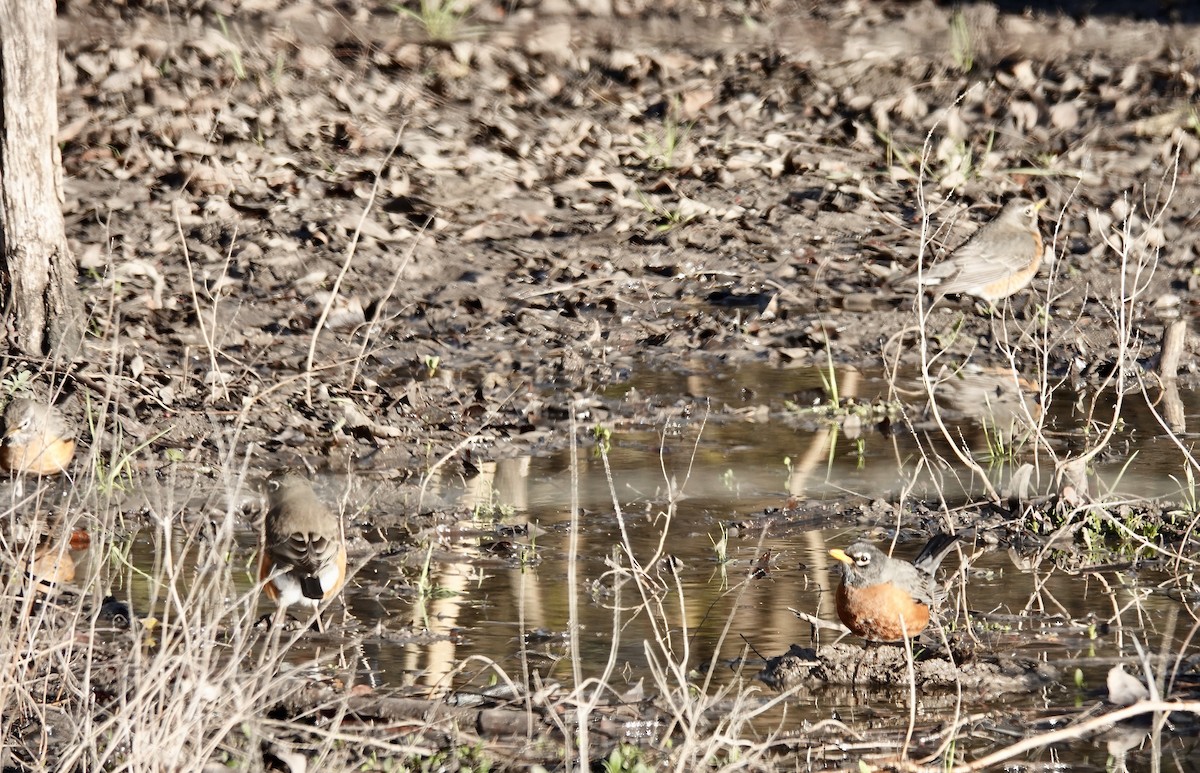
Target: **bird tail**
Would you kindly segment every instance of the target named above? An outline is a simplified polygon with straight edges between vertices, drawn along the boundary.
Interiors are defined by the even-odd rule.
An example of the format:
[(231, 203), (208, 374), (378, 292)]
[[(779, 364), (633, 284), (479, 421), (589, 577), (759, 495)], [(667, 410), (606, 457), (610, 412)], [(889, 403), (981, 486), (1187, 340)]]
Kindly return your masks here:
[(922, 571), (932, 575), (958, 539), (960, 539), (959, 535), (941, 533), (933, 536), (922, 549), (913, 562), (916, 567)]
[(318, 601), (323, 600), (325, 593), (319, 577), (311, 575), (301, 578), (300, 583), (302, 593), (306, 598)]

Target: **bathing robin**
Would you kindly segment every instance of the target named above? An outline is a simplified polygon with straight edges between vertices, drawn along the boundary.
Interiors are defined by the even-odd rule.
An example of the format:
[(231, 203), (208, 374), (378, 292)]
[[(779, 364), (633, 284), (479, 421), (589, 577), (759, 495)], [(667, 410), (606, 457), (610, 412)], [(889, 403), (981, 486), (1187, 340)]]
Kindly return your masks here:
[(64, 524), (65, 511), (49, 518), (44, 524), (34, 528), (34, 534), (29, 537), (34, 544), (26, 546), (27, 551), (32, 548), (25, 571), (35, 588), (43, 590), (72, 583), (76, 575), (76, 564), (73, 553), (87, 550), (90, 545), (90, 536), (86, 529), (69, 527)]
[(1042, 264), (1044, 246), (1038, 223), (1038, 212), (1046, 201), (1033, 202), (1021, 197), (1008, 202), (994, 219), (984, 225), (945, 260), (924, 271), (920, 283), (939, 297), (951, 294), (968, 294), (993, 304), (1018, 292), (1030, 284)]
[(957, 539), (956, 535), (940, 534), (932, 537), (913, 562), (887, 556), (873, 545), (861, 542), (853, 544), (846, 550), (834, 549), (829, 554), (842, 564), (842, 581), (836, 593), (836, 606), (839, 618), (854, 633), (867, 639), (884, 642), (891, 642), (914, 637), (926, 628), (930, 619), (930, 607), (936, 600), (936, 591), (933, 580), (934, 571)]
[(265, 521), (263, 546), (260, 557), (259, 577), (269, 598), (276, 602), (282, 615), (292, 604), (302, 604), (316, 611), (322, 602), (335, 596), (345, 583), (346, 555), (340, 518), (318, 500), (308, 479), (299, 472), (285, 469), (272, 474), (267, 481), (269, 508)]
[(27, 571), (29, 576), (36, 582), (48, 586), (54, 586), (73, 582), (76, 574), (76, 564), (70, 552), (68, 553), (69, 543), (65, 541), (56, 542), (48, 539), (41, 542), (35, 550)]
[(4, 436), (0, 448), (0, 467), (7, 471), (42, 476), (59, 474), (65, 470), (75, 451), (74, 433), (67, 421), (54, 406), (25, 398), (13, 398), (4, 411)]

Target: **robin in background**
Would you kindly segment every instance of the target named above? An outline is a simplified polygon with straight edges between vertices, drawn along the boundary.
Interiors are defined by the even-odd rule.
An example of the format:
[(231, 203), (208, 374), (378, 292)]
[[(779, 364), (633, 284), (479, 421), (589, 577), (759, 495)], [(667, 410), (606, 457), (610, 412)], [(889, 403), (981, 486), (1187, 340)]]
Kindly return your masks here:
[(75, 451), (74, 431), (59, 411), (53, 406), (25, 398), (12, 398), (4, 412), (4, 436), (0, 448), (0, 467), (7, 471), (42, 476), (55, 475), (64, 472)]
[(842, 579), (836, 594), (836, 606), (839, 618), (852, 632), (869, 640), (891, 642), (914, 637), (924, 631), (930, 620), (930, 609), (938, 597), (933, 577), (937, 567), (959, 537), (940, 533), (931, 538), (912, 563), (888, 556), (871, 544), (861, 542), (853, 544), (846, 550), (834, 549), (829, 554), (842, 564)]
[(1038, 222), (1038, 212), (1046, 201), (1033, 202), (1024, 198), (1017, 198), (1008, 202), (994, 219), (984, 225), (946, 259), (923, 272), (920, 280), (921, 286), (936, 293), (937, 297), (952, 294), (968, 294), (993, 304), (1016, 293), (1028, 286), (1039, 269), (1043, 259), (1044, 247)]
[(25, 574), (40, 591), (74, 582), (76, 575), (76, 563), (73, 553), (87, 551), (90, 545), (90, 536), (86, 529), (67, 527), (63, 521), (64, 514), (60, 514), (34, 529), (35, 533), (30, 539), (35, 542), (26, 565)]
[(297, 471), (285, 469), (273, 473), (267, 480), (269, 509), (265, 519), (264, 540), (260, 556), (259, 577), (269, 598), (276, 602), (281, 616), (292, 604), (304, 604), (316, 612), (322, 602), (335, 596), (345, 583), (346, 555), (340, 518), (318, 500), (308, 479)]
[(42, 541), (35, 550), (27, 571), (31, 579), (43, 585), (52, 586), (70, 583), (74, 581), (76, 573), (76, 564), (69, 550), (70, 544), (66, 541), (57, 541), (47, 538)]

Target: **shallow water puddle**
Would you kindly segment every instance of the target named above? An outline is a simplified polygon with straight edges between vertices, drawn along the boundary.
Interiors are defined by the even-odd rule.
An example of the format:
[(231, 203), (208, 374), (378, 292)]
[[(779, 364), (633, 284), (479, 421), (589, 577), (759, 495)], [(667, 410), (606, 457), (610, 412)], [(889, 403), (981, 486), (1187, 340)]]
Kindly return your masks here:
[[(1038, 384), (999, 369), (973, 369), (939, 375), (935, 390), (950, 440), (938, 430), (917, 374), (901, 374), (893, 387), (883, 373), (836, 368), (834, 379), (825, 371), (809, 368), (783, 369), (752, 365), (689, 376), (653, 370), (609, 391), (608, 396), (663, 406), (671, 421), (642, 426), (650, 432), (622, 434), (620, 450), (652, 448), (657, 455), (657, 435), (681, 436), (708, 418), (696, 446), (720, 472), (720, 482), (741, 487), (741, 493), (778, 492), (778, 476), (786, 476), (789, 494), (829, 496), (838, 493), (868, 497), (894, 495), (904, 484), (915, 483), (914, 496), (935, 493), (930, 484), (935, 479), (947, 496), (984, 493), (951, 451), (950, 442), (971, 452), (998, 487), (1019, 462), (1036, 463), (1047, 486), (1056, 458), (1079, 455), (1097, 441), (1114, 412), (1114, 395), (1079, 394), (1058, 386), (1043, 400)], [(1184, 467), (1181, 450), (1169, 439), (1140, 392), (1130, 392), (1121, 400), (1119, 429), (1094, 465), (1097, 480), (1131, 496), (1175, 496), (1179, 493)], [(836, 382), (839, 399), (875, 409), (862, 411), (862, 418), (846, 419), (853, 410), (829, 411), (831, 384)], [(1200, 424), (1200, 393), (1181, 392), (1184, 417), (1194, 429)], [(913, 475), (922, 452), (944, 459), (947, 469), (935, 475)], [(1045, 449), (1029, 439), (1031, 424), (1044, 412)], [(904, 403), (914, 431), (907, 430), (903, 416), (884, 408)], [(691, 450), (684, 443), (666, 447), (672, 457)], [(713, 480), (712, 475), (701, 475), (700, 487)]]
[[(922, 449), (952, 461), (949, 445), (922, 416), (913, 436), (895, 419), (886, 435), (872, 422), (854, 431), (805, 410), (823, 388), (820, 373), (762, 368), (683, 377), (656, 373), (611, 391), (607, 465), (596, 442), (580, 446), (576, 481), (568, 453), (485, 462), (465, 487), (448, 484), (429, 492), (438, 505), (395, 502), (368, 476), (318, 479), (318, 494), (332, 504), (350, 487), (349, 502), (366, 510), (350, 517), (348, 527), (380, 552), (357, 567), (344, 595), (355, 623), (346, 630), (363, 641), (351, 658), (359, 680), (382, 686), (418, 685), (440, 691), (485, 689), (495, 681), (491, 661), (517, 685), (558, 682), (600, 677), (609, 663), (617, 692), (644, 680), (646, 694), (661, 692), (647, 663), (679, 662), (691, 681), (702, 681), (713, 663), (712, 682), (757, 690), (760, 702), (775, 694), (756, 680), (765, 660), (815, 643), (812, 626), (789, 609), (836, 621), (832, 592), (838, 581), (827, 552), (864, 536), (885, 548), (892, 532), (878, 527), (879, 511), (860, 519), (874, 498), (893, 503), (907, 484), (912, 499), (927, 498), (940, 487), (952, 503), (983, 488), (967, 469), (943, 461), (914, 472)], [(1103, 699), (1106, 673), (1114, 663), (1135, 657), (1138, 645), (1151, 654), (1156, 673), (1170, 673), (1174, 654), (1196, 655), (1189, 602), (1195, 590), (1167, 566), (1116, 561), (1096, 572), (1056, 568), (1054, 554), (989, 548), (987, 539), (966, 539), (943, 565), (942, 577), (954, 577), (946, 619), (952, 628), (973, 620), (979, 654), (1010, 653), (1051, 666), (1054, 677), (1024, 693), (987, 696), (936, 691), (922, 696), (917, 717), (923, 724), (951, 721), (957, 709), (991, 716), (979, 744), (1004, 744), (1011, 728), (1024, 729), (1022, 713), (1056, 707), (1068, 713)], [(1123, 437), (1137, 438), (1096, 463), (1097, 477), (1124, 496), (1177, 495), (1184, 464), (1137, 397), (1125, 402)], [(830, 685), (806, 691), (756, 721), (761, 730), (829, 719), (904, 724), (908, 714), (905, 691)], [(1059, 456), (1082, 449), (1075, 397), (1050, 402), (1046, 420), (1051, 446)], [(389, 529), (367, 528), (373, 512), (403, 515), (432, 510), (460, 515), (453, 525)], [(989, 432), (959, 408), (950, 434), (972, 449), (987, 448)], [(1036, 459), (1031, 444), (985, 469), (1000, 488), (1018, 463)], [(245, 561), (234, 564), (243, 593), (253, 593), (254, 533), (240, 536)], [(867, 404), (889, 392), (883, 379), (840, 376)], [(579, 662), (571, 660), (569, 583), (573, 567), (578, 591)], [(988, 512), (987, 533), (1020, 543), (1023, 527)], [(300, 641), (288, 658), (298, 666), (329, 650), (328, 641)], [(1105, 749), (1095, 743), (1073, 752), (1072, 762), (1084, 767), (1104, 760)], [(629, 581), (623, 544), (647, 570), (643, 591)], [(924, 537), (910, 531), (896, 555), (912, 558)], [(576, 564), (570, 558), (572, 496), (578, 501)], [(991, 399), (1004, 391), (993, 384), (973, 393), (997, 417)], [(150, 567), (154, 551), (136, 544), (132, 562)], [(1043, 458), (1041, 478), (1049, 482), (1053, 461)], [(1183, 395), (1195, 420), (1196, 395)], [(628, 409), (636, 401), (666, 410)], [(581, 433), (593, 427), (589, 417), (580, 417)], [(937, 520), (936, 510), (925, 516), (924, 529)], [(825, 631), (821, 645), (837, 638)]]
[[(527, 673), (570, 684), (568, 578), (571, 489), (578, 497), (580, 665), (583, 677), (597, 676), (611, 659), (620, 685), (647, 677), (647, 656), (662, 661), (664, 639), (697, 680), (715, 660), (714, 681), (753, 685), (760, 661), (813, 642), (811, 627), (788, 607), (836, 621), (831, 590), (837, 585), (827, 552), (866, 534), (881, 545), (890, 535), (858, 524), (845, 512), (878, 496), (894, 501), (920, 456), (919, 440), (949, 460), (948, 443), (894, 431), (887, 436), (865, 427), (858, 442), (839, 433), (786, 405), (822, 384), (816, 372), (763, 369), (682, 378), (656, 374), (613, 391), (609, 398), (651, 400), (670, 407), (660, 424), (613, 422), (607, 470), (594, 447), (580, 448), (578, 482), (572, 482), (568, 453), (540, 459), (509, 459), (484, 466), (482, 495), (496, 506), (435, 549), (430, 566), (434, 592), (424, 604), (414, 605), (411, 596), (367, 599), (351, 591), (351, 608), (365, 622), (398, 617), (454, 637), (431, 645), (372, 648), (371, 661), (383, 683), (462, 684), (483, 666), (454, 670), (470, 655), (492, 658), (517, 684), (528, 684)], [(1028, 693), (991, 697), (980, 705), (964, 695), (966, 710), (1009, 712), (1058, 706), (1067, 711), (1102, 699), (1107, 670), (1142, 647), (1157, 657), (1154, 668), (1169, 671), (1181, 645), (1193, 656), (1197, 646), (1188, 637), (1193, 619), (1184, 598), (1192, 593), (1168, 567), (1152, 565), (1135, 570), (1119, 562), (1097, 573), (1056, 569), (1049, 553), (1031, 567), (1034, 551), (987, 550), (982, 542), (963, 544), (968, 570), (953, 553), (942, 574), (961, 573), (951, 592), (959, 626), (969, 609), (983, 652), (1008, 652), (1051, 664), (1058, 676)], [(1184, 464), (1136, 396), (1125, 403), (1123, 436), (1139, 439), (1096, 463), (1097, 478), (1124, 496), (1177, 495)], [(818, 700), (791, 704), (787, 722), (862, 714), (899, 721), (907, 715), (903, 692), (827, 687)], [(1057, 454), (1080, 452), (1076, 399), (1051, 401), (1046, 422)], [(629, 558), (613, 554), (624, 538), (654, 579), (653, 614), (633, 611), (643, 600), (631, 584), (617, 581)], [(978, 492), (969, 472), (947, 468), (917, 476), (911, 497), (928, 496), (939, 484), (953, 500), (967, 489)], [(923, 697), (921, 715), (926, 721), (953, 715), (957, 697), (952, 694)], [(1033, 458), (1030, 450), (987, 468), (999, 487), (1016, 463)], [(967, 418), (950, 430), (969, 445), (983, 435), (977, 418)], [(866, 403), (887, 390), (881, 379), (862, 379), (860, 395)], [(365, 567), (372, 578), (387, 576), (387, 558)], [(496, 527), (531, 526), (531, 535), (492, 530)], [(921, 543), (901, 544), (896, 553), (911, 558)], [(1195, 419), (1196, 395), (1183, 396)], [(466, 512), (479, 503), (468, 499), (459, 505)], [(748, 421), (728, 406), (744, 406)], [(1042, 460), (1047, 481), (1054, 463)]]

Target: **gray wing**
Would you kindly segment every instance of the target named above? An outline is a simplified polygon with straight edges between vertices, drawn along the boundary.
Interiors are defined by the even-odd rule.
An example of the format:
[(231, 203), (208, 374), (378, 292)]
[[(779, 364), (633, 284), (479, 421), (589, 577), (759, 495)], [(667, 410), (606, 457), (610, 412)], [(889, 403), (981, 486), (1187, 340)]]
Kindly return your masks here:
[(1037, 246), (1033, 236), (1025, 236), (1019, 250), (1015, 249), (1010, 239), (1011, 235), (999, 237), (996, 228), (990, 222), (956, 250), (948, 260), (934, 266), (924, 273), (924, 285), (935, 287), (938, 292), (945, 294), (955, 294), (1003, 280), (1025, 267), (1026, 256)]

